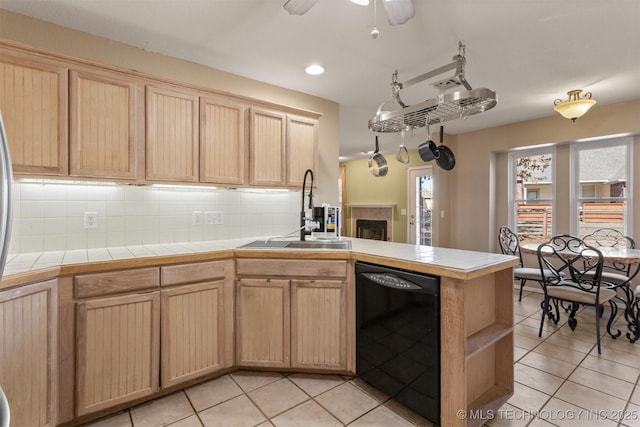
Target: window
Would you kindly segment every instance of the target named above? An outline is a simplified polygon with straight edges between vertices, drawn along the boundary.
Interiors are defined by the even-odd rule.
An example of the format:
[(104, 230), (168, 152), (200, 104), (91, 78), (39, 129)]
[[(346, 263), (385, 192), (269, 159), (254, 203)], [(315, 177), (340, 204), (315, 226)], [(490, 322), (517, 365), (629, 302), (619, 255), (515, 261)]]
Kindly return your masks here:
[(530, 189), (526, 191), (526, 200), (537, 200), (539, 197), (539, 191), (537, 190)]
[(520, 238), (523, 243), (530, 242), (543, 242), (549, 239), (553, 234), (553, 218), (554, 196), (555, 190), (553, 177), (554, 173), (553, 160), (555, 152), (553, 148), (525, 150), (511, 152), (509, 156), (509, 198), (510, 210), (509, 219), (510, 227)]
[(632, 144), (631, 138), (617, 138), (606, 140), (578, 143), (573, 144), (571, 148), (572, 170), (572, 192), (575, 196), (572, 205), (572, 233), (582, 237), (599, 228), (611, 228), (616, 229), (626, 235), (631, 235), (631, 193), (630, 164)]

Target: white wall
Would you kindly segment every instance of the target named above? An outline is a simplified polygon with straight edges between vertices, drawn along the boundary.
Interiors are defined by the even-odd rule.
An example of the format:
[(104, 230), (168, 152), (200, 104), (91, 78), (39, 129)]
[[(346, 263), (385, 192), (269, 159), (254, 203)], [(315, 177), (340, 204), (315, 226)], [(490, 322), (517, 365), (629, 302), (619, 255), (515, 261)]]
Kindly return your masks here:
[[(244, 190), (181, 188), (162, 188), (146, 186), (59, 184), (26, 183), (20, 182), (14, 185), (14, 216), (10, 253), (21, 253), (138, 245), (145, 244), (191, 242), (258, 236), (278, 236), (295, 229), (299, 224), (301, 197), (300, 191)], [(193, 225), (193, 211), (224, 211), (224, 225)], [(99, 226), (95, 229), (84, 229), (84, 212), (97, 212)]]

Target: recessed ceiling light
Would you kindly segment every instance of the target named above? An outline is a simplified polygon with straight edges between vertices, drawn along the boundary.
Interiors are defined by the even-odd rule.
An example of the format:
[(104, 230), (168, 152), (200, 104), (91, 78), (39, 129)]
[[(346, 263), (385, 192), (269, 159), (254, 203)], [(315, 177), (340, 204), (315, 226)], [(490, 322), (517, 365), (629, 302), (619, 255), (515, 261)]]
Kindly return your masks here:
[(367, 6), (369, 4), (369, 0), (351, 0), (351, 2), (355, 3), (355, 4), (363, 6)]
[(318, 64), (312, 64), (305, 68), (306, 73), (312, 75), (318, 75), (323, 74), (325, 70), (324, 67)]

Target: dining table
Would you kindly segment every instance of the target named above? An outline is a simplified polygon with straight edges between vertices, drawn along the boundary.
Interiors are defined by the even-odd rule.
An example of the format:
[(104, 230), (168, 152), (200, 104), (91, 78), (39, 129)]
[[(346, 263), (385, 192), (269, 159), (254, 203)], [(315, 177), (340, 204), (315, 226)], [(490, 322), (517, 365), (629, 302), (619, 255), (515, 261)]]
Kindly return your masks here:
[[(620, 290), (616, 298), (624, 303), (625, 308), (624, 313), (625, 319), (627, 323), (628, 331), (626, 335), (630, 342), (633, 343), (640, 339), (640, 305), (636, 300), (634, 293), (633, 281), (640, 272), (640, 249), (633, 249), (621, 247), (600, 246), (596, 248), (602, 253), (605, 263), (610, 264), (624, 264), (630, 266), (628, 278), (625, 282), (614, 284), (610, 284), (613, 289)], [(540, 243), (524, 243), (520, 245), (522, 252), (526, 253), (537, 254)]]

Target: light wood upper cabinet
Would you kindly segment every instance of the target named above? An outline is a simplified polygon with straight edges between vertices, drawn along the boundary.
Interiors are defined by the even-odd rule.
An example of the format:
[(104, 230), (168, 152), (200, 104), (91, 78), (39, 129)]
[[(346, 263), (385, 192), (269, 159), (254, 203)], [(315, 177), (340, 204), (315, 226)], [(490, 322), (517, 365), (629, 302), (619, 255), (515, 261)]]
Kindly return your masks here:
[(148, 293), (101, 298), (86, 301), (77, 304), (77, 340), (76, 401), (77, 415), (82, 415), (107, 408), (155, 393), (159, 390), (158, 372), (159, 368), (160, 312), (160, 296), (158, 291)]
[(250, 171), (249, 176), (251, 185), (264, 186), (284, 186), (286, 182), (286, 115), (282, 113), (266, 110), (250, 108)]
[(298, 368), (309, 368), (342, 370), (346, 368), (347, 352), (347, 341), (346, 286), (345, 281), (329, 280), (291, 280), (291, 367)]
[(68, 68), (59, 62), (38, 57), (10, 52), (0, 48), (0, 104), (8, 139), (13, 167), (15, 174), (38, 175), (68, 175)]
[(181, 89), (148, 85), (146, 91), (146, 136), (147, 140), (146, 153), (146, 178), (151, 181), (198, 182), (198, 168), (199, 148), (198, 144), (199, 106), (197, 93)]
[(54, 409), (57, 405), (57, 290), (56, 279), (44, 282), (0, 293), (0, 383), (9, 402), (12, 426), (35, 426), (39, 427), (56, 425)]
[(237, 282), (236, 293), (236, 326), (237, 330), (236, 343), (237, 365), (242, 366), (267, 367), (290, 367), (290, 307), (289, 280), (273, 279), (247, 279), (243, 278)]
[(246, 170), (245, 166), (246, 146), (245, 132), (246, 122), (246, 110), (245, 105), (222, 98), (200, 97), (200, 182), (241, 185), (245, 183)]
[(142, 124), (143, 120), (139, 112), (139, 92), (141, 85), (132, 78), (126, 78), (114, 73), (95, 71), (78, 71), (72, 70), (70, 74), (70, 175), (75, 176), (111, 178), (116, 179), (135, 179), (137, 175), (137, 150), (143, 147)]
[(295, 116), (287, 116), (287, 186), (300, 187), (303, 183), (303, 178), (306, 170), (311, 168), (317, 175), (317, 164), (318, 154), (317, 150), (318, 130), (318, 120)]

